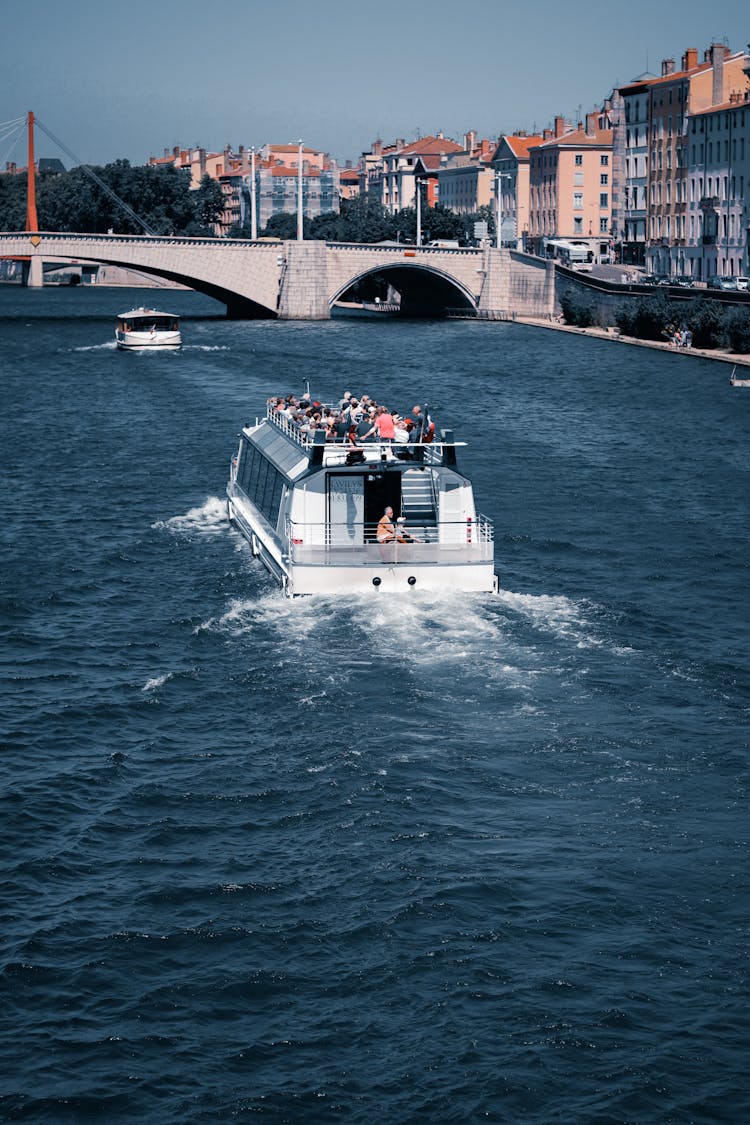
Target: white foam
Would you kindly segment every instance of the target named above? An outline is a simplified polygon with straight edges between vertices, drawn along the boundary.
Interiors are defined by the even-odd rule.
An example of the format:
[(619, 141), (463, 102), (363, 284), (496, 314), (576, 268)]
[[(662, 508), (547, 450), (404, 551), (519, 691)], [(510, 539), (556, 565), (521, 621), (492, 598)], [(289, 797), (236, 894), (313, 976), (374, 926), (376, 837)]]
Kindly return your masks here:
[(225, 531), (228, 525), (226, 502), (218, 497), (209, 497), (201, 507), (193, 508), (183, 515), (173, 517), (165, 521), (157, 521), (151, 525), (154, 530), (168, 530), (178, 533), (217, 535)]
[(183, 351), (192, 350), (199, 350), (205, 352), (211, 352), (228, 351), (232, 349), (226, 345), (211, 345), (189, 344), (187, 345), (183, 345), (182, 349)]
[(174, 673), (167, 673), (148, 680), (141, 690), (145, 693), (153, 691), (159, 688), (173, 677)]
[(115, 350), (117, 346), (116, 341), (112, 340), (97, 345), (81, 346), (71, 349), (75, 352), (83, 352), (103, 350)]

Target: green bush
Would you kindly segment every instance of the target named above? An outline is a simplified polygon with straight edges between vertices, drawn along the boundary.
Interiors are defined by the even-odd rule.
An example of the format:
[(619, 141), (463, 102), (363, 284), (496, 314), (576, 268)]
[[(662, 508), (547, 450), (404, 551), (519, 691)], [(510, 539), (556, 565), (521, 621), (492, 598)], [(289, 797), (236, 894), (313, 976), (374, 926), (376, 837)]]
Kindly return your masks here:
[(596, 306), (591, 296), (578, 289), (572, 287), (565, 290), (561, 296), (560, 302), (564, 318), (567, 324), (585, 328), (593, 325), (596, 320)]
[(707, 300), (700, 299), (690, 302), (683, 310), (680, 321), (694, 334), (692, 342), (694, 347), (710, 349), (721, 347), (724, 334), (724, 320), (727, 313), (718, 302)]
[(680, 323), (684, 318), (681, 312), (671, 304), (665, 292), (658, 292), (652, 296), (642, 297), (622, 305), (615, 314), (615, 321), (623, 335), (640, 339), (661, 341), (668, 337), (674, 329), (675, 323)]
[(746, 308), (733, 307), (726, 310), (723, 317), (723, 329), (722, 342), (724, 347), (733, 352), (740, 353), (750, 353), (750, 309)]

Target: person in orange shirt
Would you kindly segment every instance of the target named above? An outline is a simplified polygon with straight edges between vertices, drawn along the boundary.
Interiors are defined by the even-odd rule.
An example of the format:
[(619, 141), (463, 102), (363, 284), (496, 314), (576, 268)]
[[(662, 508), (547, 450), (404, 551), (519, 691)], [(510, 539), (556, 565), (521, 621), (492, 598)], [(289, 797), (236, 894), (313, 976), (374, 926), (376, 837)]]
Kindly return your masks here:
[(392, 507), (388, 506), (384, 509), (384, 514), (378, 522), (376, 536), (378, 543), (390, 543), (395, 541), (396, 537), (394, 526), (392, 521), (393, 515), (393, 511)]

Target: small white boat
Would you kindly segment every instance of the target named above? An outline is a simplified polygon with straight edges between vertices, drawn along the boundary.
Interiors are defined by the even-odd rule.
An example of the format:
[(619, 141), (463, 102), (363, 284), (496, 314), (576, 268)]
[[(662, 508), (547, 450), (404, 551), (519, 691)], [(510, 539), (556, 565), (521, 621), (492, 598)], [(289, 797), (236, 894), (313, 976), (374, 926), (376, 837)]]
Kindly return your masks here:
[(458, 469), (456, 455), (459, 445), (448, 430), (429, 444), (356, 443), (352, 440), (327, 441), (323, 430), (306, 437), (293, 422), (269, 405), (266, 418), (244, 426), (237, 455), (232, 459), (227, 490), (229, 519), (252, 545), (252, 549), (289, 596), (364, 591), (388, 593), (416, 590), (493, 592), (498, 588), (494, 568), (494, 535), (491, 521), (476, 511), (471, 483)]
[(730, 377), (730, 386), (750, 387), (750, 379), (739, 379), (735, 378), (736, 366), (735, 366)]
[(141, 307), (119, 314), (117, 319), (115, 335), (118, 348), (124, 349), (169, 348), (178, 348), (182, 345), (178, 315)]

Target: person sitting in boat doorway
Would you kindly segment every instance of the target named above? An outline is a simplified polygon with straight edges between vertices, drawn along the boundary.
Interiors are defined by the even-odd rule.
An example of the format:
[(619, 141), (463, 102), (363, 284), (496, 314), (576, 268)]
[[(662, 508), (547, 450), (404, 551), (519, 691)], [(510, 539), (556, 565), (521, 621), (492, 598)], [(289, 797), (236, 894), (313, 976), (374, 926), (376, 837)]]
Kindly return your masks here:
[(400, 543), (413, 543), (420, 541), (411, 536), (406, 527), (406, 518), (402, 516), (397, 518), (396, 522), (397, 526), (396, 533), (396, 541)]
[(392, 521), (393, 515), (393, 507), (387, 506), (384, 511), (384, 515), (379, 520), (376, 534), (377, 542), (381, 544), (393, 543), (396, 539), (395, 529)]

